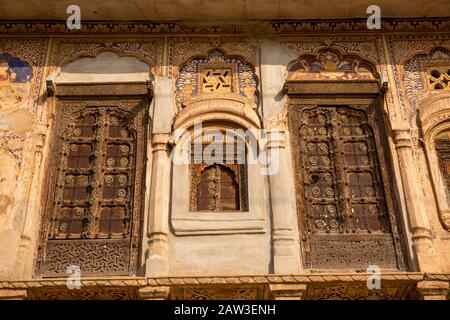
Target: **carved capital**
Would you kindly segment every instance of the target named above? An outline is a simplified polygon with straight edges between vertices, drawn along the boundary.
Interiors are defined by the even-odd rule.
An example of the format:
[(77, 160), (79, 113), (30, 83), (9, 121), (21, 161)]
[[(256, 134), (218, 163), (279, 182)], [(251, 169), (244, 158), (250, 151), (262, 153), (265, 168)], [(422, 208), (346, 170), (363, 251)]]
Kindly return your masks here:
[(269, 284), (269, 289), (272, 296), (275, 300), (302, 300), (306, 292), (307, 286), (306, 284), (288, 284), (277, 283), (273, 284)]
[(171, 139), (171, 135), (169, 134), (163, 133), (165, 134), (154, 134), (152, 140), (153, 151), (167, 150), (169, 143), (170, 145)]
[(285, 146), (285, 131), (280, 129), (275, 128), (267, 131), (267, 143), (266, 147), (269, 151), (269, 149), (284, 148)]
[(168, 299), (170, 291), (170, 286), (148, 286), (140, 288), (139, 289), (138, 291), (140, 299), (145, 300), (164, 300)]
[(445, 300), (449, 289), (449, 283), (445, 281), (421, 281), (417, 283), (417, 290), (423, 300)]
[(402, 148), (411, 148), (412, 146), (411, 135), (409, 130), (395, 130), (394, 133), (394, 141), (397, 149)]

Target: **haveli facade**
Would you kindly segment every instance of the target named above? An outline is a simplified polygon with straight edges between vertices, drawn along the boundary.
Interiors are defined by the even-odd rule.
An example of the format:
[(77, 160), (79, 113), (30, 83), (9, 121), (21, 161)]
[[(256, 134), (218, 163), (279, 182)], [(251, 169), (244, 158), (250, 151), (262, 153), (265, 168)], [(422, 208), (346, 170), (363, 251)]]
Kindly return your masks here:
[[(450, 266), (450, 19), (383, 19), (381, 30), (367, 30), (366, 20), (306, 21), (264, 21), (257, 24), (188, 26), (176, 23), (83, 23), (81, 30), (68, 31), (63, 22), (0, 22), (0, 298), (31, 299), (449, 299)], [(263, 154), (276, 155), (277, 171), (262, 175), (265, 163), (174, 163), (172, 155), (182, 152), (186, 144), (176, 132), (183, 130), (193, 137), (195, 124), (201, 122), (203, 131), (237, 129), (249, 132)], [(80, 266), (81, 289), (67, 288), (67, 266)], [(381, 267), (381, 288), (370, 290), (366, 284), (370, 265)], [(238, 137), (243, 143), (249, 151), (249, 137)], [(234, 149), (229, 155), (234, 159), (244, 156)]]

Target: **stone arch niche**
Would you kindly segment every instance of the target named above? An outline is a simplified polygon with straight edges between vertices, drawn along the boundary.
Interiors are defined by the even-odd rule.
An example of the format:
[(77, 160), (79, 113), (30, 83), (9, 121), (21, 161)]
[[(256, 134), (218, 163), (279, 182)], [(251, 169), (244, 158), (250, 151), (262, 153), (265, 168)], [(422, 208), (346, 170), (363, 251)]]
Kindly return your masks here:
[[(261, 173), (262, 168), (258, 160), (251, 163), (247, 159), (257, 159), (259, 147), (259, 131), (261, 124), (259, 117), (247, 98), (239, 95), (207, 94), (189, 99), (175, 118), (173, 126), (174, 148), (171, 155), (178, 158), (172, 162), (173, 169), (171, 225), (175, 235), (227, 234), (248, 233), (264, 233), (266, 229), (267, 208), (262, 198), (265, 192), (265, 178)], [(193, 141), (197, 138), (202, 139), (209, 136), (213, 132), (227, 132), (227, 130), (245, 145), (245, 151), (243, 156), (245, 160), (245, 168), (240, 166), (241, 188), (246, 193), (241, 195), (241, 199), (245, 199), (239, 210), (229, 211), (204, 212), (193, 210), (192, 200), (189, 196), (194, 194), (192, 187), (192, 176), (195, 176), (195, 168), (187, 151)], [(230, 167), (237, 168), (233, 163)]]
[[(418, 100), (418, 115), (421, 132), (422, 133), (427, 163), (431, 178), (440, 220), (444, 228), (450, 232), (450, 201), (448, 172), (445, 166), (447, 162), (446, 155), (448, 147), (445, 140), (442, 138), (444, 134), (450, 132), (450, 92), (440, 92), (439, 95), (428, 94)], [(441, 146), (437, 145), (440, 141)]]
[(259, 79), (256, 75), (254, 66), (249, 63), (240, 57), (232, 55), (227, 55), (219, 49), (215, 49), (208, 52), (205, 56), (192, 58), (180, 67), (176, 81), (176, 103), (179, 110), (183, 108), (183, 104), (192, 98), (199, 96), (206, 96), (211, 94), (232, 95), (240, 96), (246, 98), (248, 104), (254, 108), (258, 107), (260, 94), (258, 88)]
[(368, 60), (354, 54), (346, 54), (335, 48), (322, 48), (314, 53), (304, 54), (288, 65), (284, 89), (289, 98), (288, 115), (295, 172), (296, 197), (301, 249), (305, 268), (321, 270), (367, 269), (369, 265), (376, 265), (383, 269), (405, 269), (406, 265), (397, 223), (397, 211), (394, 205), (391, 181), (389, 177), (390, 165), (387, 155), (390, 150), (384, 150), (386, 135), (383, 118), (383, 90), (376, 67)]
[(139, 268), (142, 221), (145, 198), (144, 193), (146, 158), (149, 128), (151, 124), (148, 109), (153, 95), (151, 80), (150, 66), (134, 57), (125, 57), (111, 51), (101, 51), (94, 57), (81, 57), (58, 68), (47, 80), (47, 91), (54, 106), (54, 118), (50, 143), (44, 190), (38, 250), (34, 274), (39, 277), (56, 277), (65, 275), (69, 266), (78, 266), (85, 275), (135, 275), (142, 272)]

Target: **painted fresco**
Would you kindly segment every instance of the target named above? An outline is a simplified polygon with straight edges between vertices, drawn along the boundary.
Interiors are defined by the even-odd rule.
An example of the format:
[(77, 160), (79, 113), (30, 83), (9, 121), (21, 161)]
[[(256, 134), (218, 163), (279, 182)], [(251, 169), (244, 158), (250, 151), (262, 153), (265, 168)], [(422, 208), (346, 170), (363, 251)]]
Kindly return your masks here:
[(30, 113), (25, 108), (29, 100), (30, 91), (33, 72), (32, 67), (27, 63), (7, 53), (1, 53), (0, 58), (0, 162), (0, 219), (2, 214), (6, 214), (12, 202), (12, 195), (16, 182), (19, 163), (25, 137), (25, 132), (30, 129), (32, 121)]
[(302, 56), (291, 65), (288, 72), (288, 80), (353, 80), (357, 79), (359, 80), (374, 79), (374, 71), (372, 66), (368, 63), (355, 57), (348, 55), (342, 57), (342, 56), (332, 50), (320, 51), (318, 55), (306, 55)]
[(27, 102), (30, 91), (30, 87), (32, 76), (32, 69), (29, 64), (21, 60), (6, 53), (0, 54), (0, 113), (6, 112), (21, 107)]

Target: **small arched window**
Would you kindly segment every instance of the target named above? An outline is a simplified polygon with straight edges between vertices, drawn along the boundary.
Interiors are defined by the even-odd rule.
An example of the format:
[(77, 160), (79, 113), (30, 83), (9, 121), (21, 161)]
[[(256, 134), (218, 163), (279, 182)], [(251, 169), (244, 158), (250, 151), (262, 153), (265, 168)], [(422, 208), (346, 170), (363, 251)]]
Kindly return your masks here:
[(193, 145), (191, 151), (192, 161), (190, 165), (191, 169), (191, 184), (190, 188), (191, 192), (190, 211), (214, 211), (218, 212), (231, 211), (247, 211), (247, 172), (245, 143), (229, 132), (213, 130), (215, 136), (212, 140), (210, 133), (203, 134), (201, 147)]
[(240, 189), (237, 172), (230, 168), (220, 164), (213, 164), (203, 169), (198, 178), (196, 189), (197, 187), (196, 198), (196, 211), (237, 211), (241, 209), (240, 200)]
[(441, 133), (436, 137), (435, 142), (435, 146), (439, 161), (439, 165), (443, 176), (447, 191), (447, 195), (450, 195), (450, 131), (446, 131)]

